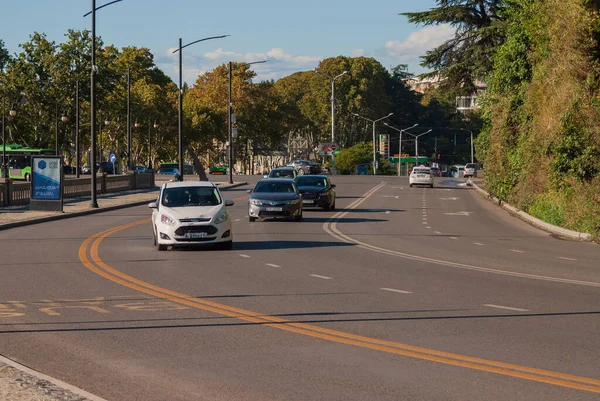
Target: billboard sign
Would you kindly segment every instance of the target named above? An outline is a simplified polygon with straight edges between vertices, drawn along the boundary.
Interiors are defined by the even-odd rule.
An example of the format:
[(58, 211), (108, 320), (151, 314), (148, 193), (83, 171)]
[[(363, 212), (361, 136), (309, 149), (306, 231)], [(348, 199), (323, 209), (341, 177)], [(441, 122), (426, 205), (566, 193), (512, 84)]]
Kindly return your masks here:
[(62, 162), (62, 157), (58, 156), (32, 156), (32, 170), (31, 193), (31, 210), (55, 210), (62, 211), (62, 201), (63, 197), (62, 190), (63, 179)]

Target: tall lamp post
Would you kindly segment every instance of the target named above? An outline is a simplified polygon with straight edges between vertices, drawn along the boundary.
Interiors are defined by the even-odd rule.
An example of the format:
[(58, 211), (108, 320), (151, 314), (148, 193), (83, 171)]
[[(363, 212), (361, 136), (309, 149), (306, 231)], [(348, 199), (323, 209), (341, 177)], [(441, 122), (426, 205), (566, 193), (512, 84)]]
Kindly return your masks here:
[[(3, 100), (2, 115), (2, 142), (3, 146), (2, 161), (2, 178), (7, 179), (9, 178), (8, 170), (6, 162), (7, 157), (6, 156), (6, 147), (5, 124), (6, 102), (6, 100)], [(17, 112), (12, 106), (8, 114), (12, 117), (16, 116)]]
[(182, 98), (183, 94), (182, 73), (182, 49), (194, 44), (208, 40), (224, 38), (231, 35), (222, 35), (218, 36), (208, 37), (191, 42), (185, 45), (182, 45), (182, 38), (179, 38), (179, 47), (173, 51), (173, 54), (179, 51), (179, 82), (178, 105), (178, 164), (180, 175), (178, 179), (182, 181), (184, 176), (183, 163), (183, 137), (182, 133), (183, 129), (183, 121)]
[(412, 129), (418, 126), (418, 124), (414, 124), (413, 126), (403, 129), (400, 129), (396, 127), (392, 126), (387, 123), (383, 124), (389, 128), (390, 128), (399, 132), (399, 149), (398, 170), (398, 176), (401, 176), (401, 165), (402, 151), (401, 153), (402, 147), (401, 148), (402, 142), (402, 133), (404, 132), (408, 133), (408, 130)]
[(91, 157), (90, 164), (92, 172), (91, 175), (91, 197), (90, 208), (98, 208), (97, 197), (97, 180), (95, 168), (96, 164), (96, 121), (95, 116), (96, 112), (95, 93), (97, 67), (95, 59), (96, 47), (96, 31), (95, 27), (96, 23), (96, 11), (112, 4), (122, 1), (123, 0), (114, 0), (101, 6), (96, 9), (96, 0), (91, 0), (92, 4), (92, 10), (84, 15), (84, 18), (91, 14), (92, 18), (92, 30), (91, 34), (92, 38), (91, 55), (90, 89), (90, 108), (91, 112), (90, 117), (91, 143)]
[(460, 128), (461, 131), (466, 131), (470, 133), (470, 141), (471, 159), (471, 163), (474, 163), (474, 157), (473, 138), (473, 132), (470, 130), (464, 128)]
[[(233, 136), (232, 123), (233, 125), (232, 116), (232, 79), (232, 64), (231, 60), (228, 64), (228, 129), (228, 138), (229, 146), (228, 159), (229, 179), (229, 183), (233, 185), (233, 172), (232, 174), (233, 166)], [(254, 64), (265, 63), (269, 60), (262, 60), (248, 63), (245, 64), (251, 65)]]
[[(326, 74), (317, 70), (316, 73), (324, 76), (330, 79), (331, 83), (331, 121), (332, 119), (331, 126), (331, 141), (333, 145), (335, 142), (335, 86), (334, 84), (336, 79), (341, 77), (344, 75), (348, 74), (348, 71), (345, 71), (338, 75), (333, 78)], [(332, 174), (335, 175), (335, 151), (332, 151)]]
[(416, 135), (410, 134), (409, 132), (409, 135), (412, 135), (415, 139), (415, 167), (418, 163), (418, 139), (419, 137), (431, 132), (432, 132), (432, 129), (429, 130), (423, 133)]
[(159, 126), (155, 119), (155, 121), (153, 125), (151, 124), (151, 120), (149, 120), (148, 123), (148, 169), (152, 169), (153, 168), (152, 161), (152, 157), (151, 136), (151, 128), (157, 129)]
[(378, 119), (374, 120), (369, 119), (360, 115), (354, 112), (354, 116), (361, 118), (372, 123), (373, 127), (373, 171), (375, 176), (376, 174), (377, 167), (376, 154), (376, 131), (375, 127), (376, 123), (387, 118), (388, 118), (394, 114), (390, 113), (387, 115)]

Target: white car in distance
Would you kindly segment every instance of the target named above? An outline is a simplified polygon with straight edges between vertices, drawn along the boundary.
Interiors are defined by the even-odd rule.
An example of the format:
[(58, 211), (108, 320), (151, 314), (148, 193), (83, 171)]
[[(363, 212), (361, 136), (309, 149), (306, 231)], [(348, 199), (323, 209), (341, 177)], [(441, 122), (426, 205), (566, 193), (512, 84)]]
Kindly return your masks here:
[(183, 181), (181, 182), (168, 182), (162, 185), (158, 200), (147, 205), (152, 209), (152, 220), (154, 244), (159, 251), (165, 251), (170, 246), (187, 246), (201, 244), (213, 244), (222, 249), (232, 249), (233, 240), (232, 223), (226, 207), (235, 204), (230, 200), (223, 200), (220, 190), (214, 183), (203, 181)]
[(409, 177), (409, 186), (411, 187), (414, 185), (425, 185), (433, 188), (434, 182), (433, 174), (430, 168), (425, 166), (417, 166), (419, 167), (414, 167)]

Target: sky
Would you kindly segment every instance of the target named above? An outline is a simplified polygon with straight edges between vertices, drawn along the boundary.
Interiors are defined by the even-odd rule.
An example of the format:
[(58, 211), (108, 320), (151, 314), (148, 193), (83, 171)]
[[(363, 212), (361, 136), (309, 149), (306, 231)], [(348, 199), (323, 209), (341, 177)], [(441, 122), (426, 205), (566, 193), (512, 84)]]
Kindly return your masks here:
[[(424, 11), (435, 6), (435, 0), (305, 0), (299, 1), (279, 0), (229, 1), (179, 0), (124, 0), (97, 11), (96, 16), (96, 33), (104, 42), (121, 48), (126, 46), (147, 47), (154, 55), (156, 65), (178, 83), (178, 55), (172, 53), (182, 37), (183, 45), (207, 37), (225, 35), (230, 37), (197, 43), (183, 50), (183, 81), (193, 84), (199, 75), (229, 61), (243, 61), (248, 62), (269, 60), (265, 63), (252, 65), (252, 69), (257, 73), (256, 81), (281, 78), (297, 71), (313, 70), (323, 59), (341, 55), (350, 57), (359, 56), (373, 57), (388, 69), (399, 64), (409, 64), (409, 72), (420, 73), (427, 71), (420, 66), (419, 57), (452, 36), (454, 30), (446, 25), (424, 27), (409, 23), (399, 12)], [(64, 41), (67, 30), (91, 30), (91, 17), (82, 16), (92, 8), (90, 0), (2, 0), (0, 37), (11, 54), (21, 52), (19, 45), (27, 41), (34, 32), (45, 33), (48, 39), (57, 43)], [(96, 0), (96, 7), (102, 6), (112, 0)]]

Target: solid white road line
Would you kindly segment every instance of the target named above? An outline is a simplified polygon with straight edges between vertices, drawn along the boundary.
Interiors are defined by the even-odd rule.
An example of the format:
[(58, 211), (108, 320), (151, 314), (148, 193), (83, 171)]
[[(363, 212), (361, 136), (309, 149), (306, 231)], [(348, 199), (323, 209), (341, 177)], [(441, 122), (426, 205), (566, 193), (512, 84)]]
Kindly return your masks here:
[(246, 258), (250, 258), (250, 256), (245, 254), (239, 254), (240, 257)]
[(267, 263), (264, 265), (271, 267), (278, 268), (282, 266), (280, 266), (275, 264)]
[(483, 306), (494, 308), (508, 310), (514, 311), (525, 312), (530, 311), (527, 309), (516, 308), (503, 306), (490, 304), (486, 304)]
[(510, 252), (519, 253), (525, 253), (525, 251), (514, 249), (509, 249)]
[(324, 276), (312, 274), (309, 276), (322, 279), (329, 280), (334, 279), (331, 277)]
[(412, 294), (412, 292), (389, 288), (381, 288), (381, 290), (392, 292), (406, 294)]
[(557, 257), (558, 259), (570, 261), (577, 261), (578, 259), (566, 257)]

